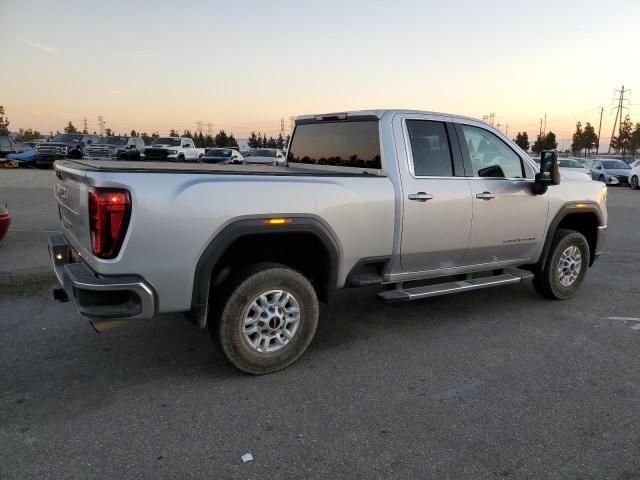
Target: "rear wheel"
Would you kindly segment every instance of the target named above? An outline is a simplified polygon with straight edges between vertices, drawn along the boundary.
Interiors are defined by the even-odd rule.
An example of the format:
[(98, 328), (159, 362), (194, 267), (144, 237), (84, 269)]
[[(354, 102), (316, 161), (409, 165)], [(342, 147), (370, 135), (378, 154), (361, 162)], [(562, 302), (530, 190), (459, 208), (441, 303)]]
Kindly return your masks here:
[(278, 371), (294, 363), (305, 351), (313, 338), (317, 327), (319, 312), (318, 300), (315, 291), (307, 278), (298, 272), (278, 264), (257, 264), (239, 273), (230, 285), (228, 297), (222, 309), (219, 324), (208, 323), (212, 337), (217, 329), (221, 346), (227, 358), (235, 367), (244, 372), (257, 375)]
[(638, 177), (635, 175), (633, 176), (632, 177), (630, 183), (631, 188), (634, 190), (636, 190), (640, 188)]
[(570, 298), (576, 292), (583, 280), (589, 265), (590, 253), (589, 245), (584, 235), (576, 231), (560, 229), (555, 233), (551, 248), (542, 271), (535, 274), (533, 282), (534, 286), (539, 293), (547, 298), (562, 300)]
[(179, 156), (178, 154), (177, 161), (180, 162), (184, 162), (185, 160), (185, 159), (184, 155), (180, 154)]

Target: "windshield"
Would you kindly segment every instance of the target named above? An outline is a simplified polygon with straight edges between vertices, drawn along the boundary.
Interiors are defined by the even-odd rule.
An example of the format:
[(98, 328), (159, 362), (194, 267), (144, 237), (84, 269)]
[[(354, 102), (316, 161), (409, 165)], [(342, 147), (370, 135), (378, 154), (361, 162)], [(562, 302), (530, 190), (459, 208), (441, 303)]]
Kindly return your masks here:
[(208, 151), (207, 150), (206, 156), (209, 157), (218, 157), (227, 158), (231, 157), (232, 153), (232, 150), (228, 149), (212, 149)]
[(618, 160), (610, 160), (606, 161), (602, 161), (602, 163), (605, 169), (630, 169), (630, 168), (625, 162)]
[(127, 141), (127, 137), (103, 137), (96, 143), (98, 144), (119, 145), (125, 145)]
[(269, 149), (257, 149), (252, 152), (251, 156), (266, 157), (276, 157), (276, 153), (275, 150)]
[(181, 140), (180, 138), (176, 137), (160, 137), (153, 141), (154, 142), (150, 145), (163, 145), (176, 146), (180, 146)]
[(82, 135), (66, 134), (60, 134), (55, 136), (50, 140), (53, 142), (62, 142), (66, 143), (73, 142), (80, 142), (82, 138)]
[(569, 168), (583, 168), (581, 163), (576, 160), (566, 159), (562, 159), (558, 162), (560, 167)]

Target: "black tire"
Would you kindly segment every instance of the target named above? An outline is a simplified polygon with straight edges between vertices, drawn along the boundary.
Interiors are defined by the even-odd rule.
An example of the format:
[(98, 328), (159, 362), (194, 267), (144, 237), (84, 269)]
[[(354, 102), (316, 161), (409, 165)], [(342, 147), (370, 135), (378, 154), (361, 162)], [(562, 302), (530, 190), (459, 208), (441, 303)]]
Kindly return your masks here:
[(118, 160), (123, 161), (125, 161), (129, 159), (127, 155), (128, 154), (121, 154), (118, 156)]
[(631, 179), (630, 184), (631, 189), (636, 190), (640, 188), (640, 186), (638, 176), (634, 175)]
[(177, 162), (185, 162), (185, 159), (184, 155), (180, 154), (177, 158)]
[(72, 150), (68, 155), (68, 158), (78, 160), (78, 159), (82, 159), (82, 154), (80, 151), (76, 150)]
[[(543, 296), (552, 299), (563, 300), (571, 298), (579, 287), (585, 276), (589, 266), (590, 260), (590, 248), (587, 240), (581, 233), (571, 230), (560, 229), (555, 233), (551, 247), (542, 271), (535, 274), (533, 284), (537, 291)], [(560, 281), (558, 270), (560, 259), (564, 251), (573, 245), (579, 249), (582, 259), (580, 271), (574, 282), (568, 286), (564, 286)]]
[[(219, 322), (209, 321), (209, 330), (213, 341), (217, 334), (222, 350), (229, 361), (238, 369), (248, 374), (259, 375), (270, 373), (286, 368), (293, 363), (303, 354), (314, 337), (318, 322), (319, 310), (318, 300), (314, 288), (304, 275), (285, 266), (271, 263), (263, 264), (254, 265), (239, 272), (228, 284), (226, 289), (220, 289), (220, 293), (227, 292), (224, 296), (228, 301), (217, 308), (221, 312)], [(256, 350), (245, 337), (243, 330), (245, 315), (255, 299), (266, 291), (284, 289), (294, 296), (298, 304), (300, 317), (298, 327), (290, 341), (275, 352), (261, 352)]]

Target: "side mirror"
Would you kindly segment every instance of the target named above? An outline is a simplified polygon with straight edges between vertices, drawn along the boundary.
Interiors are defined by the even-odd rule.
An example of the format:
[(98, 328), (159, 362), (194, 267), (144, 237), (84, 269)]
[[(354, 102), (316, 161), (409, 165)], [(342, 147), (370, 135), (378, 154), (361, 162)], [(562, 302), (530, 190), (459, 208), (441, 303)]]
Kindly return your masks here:
[(549, 185), (556, 185), (560, 184), (560, 176), (558, 160), (558, 155), (556, 150), (545, 150), (541, 152), (540, 165), (540, 172), (536, 174), (535, 178), (534, 189), (534, 194), (545, 194)]

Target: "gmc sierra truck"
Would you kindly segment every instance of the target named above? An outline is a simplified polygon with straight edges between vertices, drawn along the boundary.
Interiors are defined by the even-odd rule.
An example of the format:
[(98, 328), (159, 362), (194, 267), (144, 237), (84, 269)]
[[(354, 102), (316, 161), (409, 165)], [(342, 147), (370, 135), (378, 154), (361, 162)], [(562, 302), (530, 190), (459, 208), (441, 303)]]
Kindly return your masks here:
[(51, 237), (49, 248), (60, 287), (53, 291), (59, 300), (73, 299), (80, 313), (92, 320), (97, 330), (125, 320), (149, 319), (164, 312), (186, 312), (197, 326), (208, 329), (233, 365), (246, 373), (263, 374), (287, 367), (303, 353), (314, 336), (319, 316), (318, 301), (331, 302), (337, 289), (378, 285), (382, 301), (408, 301), (514, 283), (532, 278), (534, 287), (546, 298), (567, 299), (575, 293), (599, 253), (607, 229), (606, 186), (577, 173), (559, 171), (556, 151), (542, 152), (540, 167), (498, 130), (476, 119), (444, 114), (401, 110), (378, 110), (298, 117), (284, 166), (236, 165), (208, 165), (70, 160), (55, 162), (56, 194), (63, 234)]
[(89, 160), (140, 160), (141, 154), (145, 147), (144, 141), (140, 137), (134, 136), (109, 136), (101, 138), (95, 143), (86, 147), (84, 151), (83, 158)]

